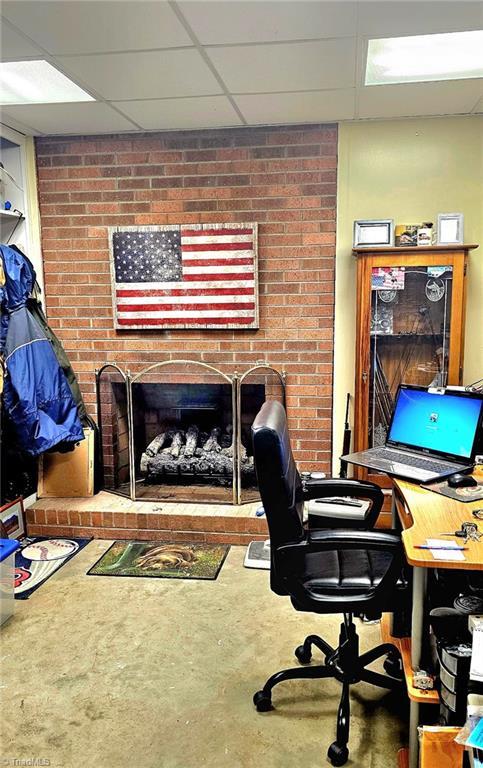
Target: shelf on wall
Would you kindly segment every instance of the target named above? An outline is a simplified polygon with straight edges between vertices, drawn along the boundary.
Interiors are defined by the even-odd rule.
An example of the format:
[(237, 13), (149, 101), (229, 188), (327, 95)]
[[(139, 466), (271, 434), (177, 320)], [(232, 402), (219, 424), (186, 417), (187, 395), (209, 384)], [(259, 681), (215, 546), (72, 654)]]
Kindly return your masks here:
[(13, 219), (17, 220), (18, 219), (23, 219), (25, 218), (23, 214), (21, 213), (14, 212), (10, 210), (6, 210), (0, 209), (0, 219), (5, 219), (9, 220)]

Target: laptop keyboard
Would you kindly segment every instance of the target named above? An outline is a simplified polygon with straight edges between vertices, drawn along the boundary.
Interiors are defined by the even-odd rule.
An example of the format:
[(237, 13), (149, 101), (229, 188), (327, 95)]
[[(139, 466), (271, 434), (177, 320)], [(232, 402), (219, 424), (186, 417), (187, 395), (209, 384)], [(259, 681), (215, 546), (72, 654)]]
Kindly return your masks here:
[(436, 473), (443, 472), (450, 470), (457, 471), (457, 464), (446, 462), (423, 457), (414, 456), (409, 454), (392, 449), (382, 448), (374, 448), (370, 453), (377, 458), (383, 459), (399, 463), (416, 468), (432, 471)]

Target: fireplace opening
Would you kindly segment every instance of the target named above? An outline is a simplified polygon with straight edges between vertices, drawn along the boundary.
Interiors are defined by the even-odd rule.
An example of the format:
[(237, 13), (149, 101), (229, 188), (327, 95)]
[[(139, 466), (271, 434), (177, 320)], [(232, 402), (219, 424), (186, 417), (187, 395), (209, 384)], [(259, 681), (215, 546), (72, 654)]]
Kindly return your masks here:
[[(133, 411), (134, 456), (136, 472), (136, 489), (138, 498), (157, 493), (156, 486), (162, 486), (160, 492), (164, 498), (177, 496), (175, 488), (166, 486), (191, 487), (196, 498), (197, 486), (211, 486), (218, 497), (223, 499), (223, 488), (230, 493), (233, 485), (235, 438), (233, 427), (232, 394), (232, 385), (227, 383), (220, 384), (208, 383), (193, 384), (187, 383), (132, 383)], [(240, 453), (241, 482), (244, 487), (254, 486), (255, 482), (249, 427), (242, 431)], [(251, 424), (256, 413), (264, 402), (264, 386), (254, 385), (250, 394), (251, 414), (247, 414), (247, 421)], [(203, 488), (202, 496), (207, 495)]]
[(251, 426), (258, 411), (267, 397), (284, 399), (284, 378), (272, 368), (259, 372), (257, 366), (240, 377), (236, 374), (230, 377), (205, 364), (188, 361), (168, 362), (156, 365), (133, 377), (108, 363), (96, 375), (99, 414), (102, 434), (105, 488), (134, 499), (203, 502), (236, 503), (251, 501), (258, 497), (251, 442)]

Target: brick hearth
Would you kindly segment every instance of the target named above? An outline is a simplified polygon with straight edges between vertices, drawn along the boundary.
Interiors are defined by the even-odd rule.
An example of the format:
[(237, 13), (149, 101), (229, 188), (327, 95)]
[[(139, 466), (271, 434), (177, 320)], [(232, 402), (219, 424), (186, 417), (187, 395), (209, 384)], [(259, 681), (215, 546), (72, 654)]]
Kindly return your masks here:
[(236, 544), (244, 545), (255, 539), (264, 539), (269, 537), (265, 518), (255, 518), (255, 512), (260, 502), (240, 506), (159, 502), (132, 501), (106, 492), (102, 492), (91, 498), (68, 498), (40, 499), (26, 511), (27, 535), (40, 535), (113, 539), (162, 540)]

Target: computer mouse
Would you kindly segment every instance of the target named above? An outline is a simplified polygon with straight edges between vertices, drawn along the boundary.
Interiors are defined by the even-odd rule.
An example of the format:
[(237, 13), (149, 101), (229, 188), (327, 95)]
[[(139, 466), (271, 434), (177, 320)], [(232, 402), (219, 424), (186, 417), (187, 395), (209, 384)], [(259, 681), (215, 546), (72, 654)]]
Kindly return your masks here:
[(448, 478), (447, 482), (449, 487), (456, 488), (468, 487), (472, 487), (477, 485), (477, 481), (470, 475), (460, 474), (462, 473), (456, 473)]

